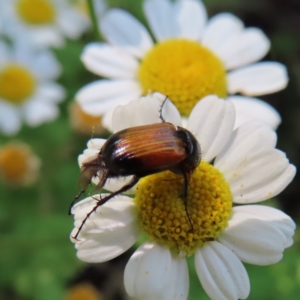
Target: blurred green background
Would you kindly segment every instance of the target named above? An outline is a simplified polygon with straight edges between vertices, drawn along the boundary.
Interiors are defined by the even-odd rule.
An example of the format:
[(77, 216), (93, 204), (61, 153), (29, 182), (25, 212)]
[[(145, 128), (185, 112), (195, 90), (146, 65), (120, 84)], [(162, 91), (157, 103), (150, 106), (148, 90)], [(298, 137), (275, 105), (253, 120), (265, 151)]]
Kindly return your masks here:
[[(78, 283), (88, 281), (103, 291), (104, 299), (125, 299), (122, 293), (122, 274), (124, 266), (130, 254), (126, 254), (114, 261), (99, 265), (88, 265), (76, 259), (76, 252), (68, 237), (73, 225), (73, 218), (68, 216), (68, 206), (78, 192), (77, 182), (79, 171), (76, 157), (82, 152), (89, 137), (78, 134), (70, 126), (68, 111), (68, 106), (77, 90), (85, 84), (96, 79), (96, 76), (86, 71), (79, 59), (82, 49), (89, 42), (94, 40), (91, 31), (77, 41), (69, 41), (64, 49), (53, 50), (63, 67), (63, 73), (59, 81), (67, 89), (67, 100), (60, 104), (61, 114), (57, 120), (34, 129), (25, 126), (14, 138), (28, 143), (42, 160), (42, 169), (38, 182), (31, 188), (12, 188), (0, 182), (0, 299), (41, 300), (66, 299), (67, 289)], [(300, 165), (300, 0), (254, 0), (250, 1), (234, 0), (205, 0), (209, 16), (225, 11), (230, 11), (243, 20), (246, 26), (260, 27), (272, 41), (271, 50), (265, 60), (274, 60), (284, 63), (288, 67), (290, 82), (286, 90), (262, 98), (274, 106), (282, 114), (283, 122), (278, 131), (278, 148), (286, 152), (292, 163)], [(246, 265), (251, 283), (251, 291), (249, 299), (299, 299), (300, 291), (300, 237), (297, 231), (294, 246), (285, 251), (283, 260), (275, 265), (264, 267)], [(300, 210), (300, 174), (276, 200), (272, 200), (271, 204), (280, 208), (298, 222)], [(141, 0), (110, 0), (109, 5), (125, 8), (145, 24), (145, 19), (142, 13)], [(208, 299), (198, 281), (191, 258), (191, 284), (189, 300)], [(5, 144), (13, 138), (1, 136), (1, 144)], [(118, 286), (111, 296), (107, 290), (113, 286)]]

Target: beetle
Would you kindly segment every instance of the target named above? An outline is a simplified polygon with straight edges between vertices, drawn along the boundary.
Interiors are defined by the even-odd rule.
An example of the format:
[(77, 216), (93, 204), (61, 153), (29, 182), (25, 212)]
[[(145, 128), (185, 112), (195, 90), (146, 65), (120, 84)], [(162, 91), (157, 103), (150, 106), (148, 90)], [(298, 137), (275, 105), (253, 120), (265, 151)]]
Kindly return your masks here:
[[(125, 129), (115, 133), (106, 140), (96, 158), (90, 160), (82, 164), (80, 181), (83, 187), (82, 191), (77, 195), (71, 205), (81, 196), (94, 177), (99, 177), (99, 182), (95, 188), (100, 190), (105, 184), (108, 179), (123, 176), (132, 176), (131, 180), (118, 190), (110, 194), (99, 200), (95, 206), (86, 216), (74, 237), (76, 240), (88, 217), (99, 207), (115, 196), (128, 190), (134, 186), (143, 177), (164, 171), (169, 170), (176, 174), (182, 175), (184, 179), (184, 191), (183, 196), (186, 203), (187, 198), (189, 178), (194, 169), (200, 164), (201, 158), (201, 149), (197, 140), (191, 132), (182, 127), (175, 127), (172, 123), (166, 122), (162, 115), (162, 108), (168, 97), (166, 97), (163, 102), (159, 110), (161, 123), (133, 127)], [(192, 225), (185, 203), (185, 209), (191, 225)]]

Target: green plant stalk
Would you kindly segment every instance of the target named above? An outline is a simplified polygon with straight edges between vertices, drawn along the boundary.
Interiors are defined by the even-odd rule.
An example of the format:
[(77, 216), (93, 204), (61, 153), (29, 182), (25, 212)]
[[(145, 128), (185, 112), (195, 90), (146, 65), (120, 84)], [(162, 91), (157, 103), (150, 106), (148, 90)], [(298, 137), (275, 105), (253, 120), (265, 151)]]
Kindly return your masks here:
[(88, 5), (89, 9), (90, 16), (92, 23), (93, 30), (94, 34), (96, 40), (101, 40), (100, 35), (98, 27), (97, 17), (95, 11), (94, 4), (93, 0), (87, 0)]

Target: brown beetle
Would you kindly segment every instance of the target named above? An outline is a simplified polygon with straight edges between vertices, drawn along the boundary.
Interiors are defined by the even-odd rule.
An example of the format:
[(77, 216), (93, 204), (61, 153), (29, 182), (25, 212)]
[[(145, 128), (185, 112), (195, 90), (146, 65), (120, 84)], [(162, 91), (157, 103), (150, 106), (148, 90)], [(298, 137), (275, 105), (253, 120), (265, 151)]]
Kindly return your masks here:
[[(188, 184), (191, 173), (200, 163), (201, 157), (200, 145), (192, 133), (186, 129), (181, 127), (175, 127), (172, 123), (166, 122), (162, 116), (162, 108), (167, 98), (163, 102), (160, 111), (160, 116), (162, 123), (133, 127), (117, 132), (107, 139), (96, 158), (83, 163), (81, 170), (81, 181), (83, 185), (83, 189), (73, 202), (75, 202), (82, 194), (90, 183), (93, 177), (99, 177), (99, 182), (96, 188), (101, 189), (109, 178), (116, 178), (120, 176), (133, 176), (131, 181), (118, 190), (101, 199), (90, 212), (86, 216), (74, 237), (76, 239), (84, 224), (91, 214), (100, 206), (115, 196), (131, 188), (143, 177), (164, 171), (169, 170), (184, 177), (184, 201), (186, 201), (188, 189)], [(190, 220), (186, 204), (185, 204), (187, 215)]]

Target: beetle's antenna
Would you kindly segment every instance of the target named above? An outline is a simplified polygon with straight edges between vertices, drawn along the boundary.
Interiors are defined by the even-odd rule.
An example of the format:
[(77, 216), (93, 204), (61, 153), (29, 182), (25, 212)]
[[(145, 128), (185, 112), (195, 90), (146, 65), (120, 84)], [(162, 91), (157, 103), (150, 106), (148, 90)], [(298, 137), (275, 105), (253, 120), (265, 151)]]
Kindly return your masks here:
[(164, 105), (168, 98), (168, 96), (166, 96), (166, 97), (163, 101), (161, 105), (159, 110), (160, 116), (160, 118), (162, 122), (166, 122), (162, 115), (162, 110)]

